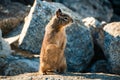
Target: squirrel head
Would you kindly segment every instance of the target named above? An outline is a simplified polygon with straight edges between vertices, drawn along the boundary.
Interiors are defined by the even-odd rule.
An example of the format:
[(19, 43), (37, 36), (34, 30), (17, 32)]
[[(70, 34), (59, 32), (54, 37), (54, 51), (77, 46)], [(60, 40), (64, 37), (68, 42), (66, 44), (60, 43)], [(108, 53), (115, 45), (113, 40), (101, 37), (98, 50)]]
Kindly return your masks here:
[(56, 18), (58, 19), (56, 19), (59, 26), (63, 26), (63, 27), (73, 22), (73, 20), (68, 14), (62, 13), (61, 9), (58, 9), (56, 12)]

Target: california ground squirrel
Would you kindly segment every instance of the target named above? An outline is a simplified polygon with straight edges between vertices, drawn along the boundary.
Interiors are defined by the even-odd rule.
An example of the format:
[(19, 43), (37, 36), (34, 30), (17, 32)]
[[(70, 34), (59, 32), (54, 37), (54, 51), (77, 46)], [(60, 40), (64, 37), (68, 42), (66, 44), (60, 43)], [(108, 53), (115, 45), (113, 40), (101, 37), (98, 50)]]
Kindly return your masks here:
[(53, 17), (50, 21), (46, 27), (45, 33), (41, 49), (40, 58), (40, 66), (39, 73), (42, 74), (49, 74), (49, 72), (55, 73), (53, 72), (63, 73), (65, 72), (67, 67), (66, 60), (64, 53), (65, 48), (66, 44), (66, 36), (65, 29), (68, 25), (69, 24), (73, 22), (73, 20), (68, 14), (62, 13), (62, 12), (59, 8), (56, 12), (56, 15), (54, 16)]

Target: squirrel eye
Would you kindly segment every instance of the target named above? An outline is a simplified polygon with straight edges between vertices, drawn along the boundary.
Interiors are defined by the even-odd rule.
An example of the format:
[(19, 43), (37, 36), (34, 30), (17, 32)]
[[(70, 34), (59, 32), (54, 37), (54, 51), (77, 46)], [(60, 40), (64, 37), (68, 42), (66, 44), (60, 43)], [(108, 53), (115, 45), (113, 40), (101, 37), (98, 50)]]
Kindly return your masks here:
[(64, 19), (68, 19), (66, 16)]
[(68, 19), (69, 18), (65, 17), (64, 20), (67, 21)]

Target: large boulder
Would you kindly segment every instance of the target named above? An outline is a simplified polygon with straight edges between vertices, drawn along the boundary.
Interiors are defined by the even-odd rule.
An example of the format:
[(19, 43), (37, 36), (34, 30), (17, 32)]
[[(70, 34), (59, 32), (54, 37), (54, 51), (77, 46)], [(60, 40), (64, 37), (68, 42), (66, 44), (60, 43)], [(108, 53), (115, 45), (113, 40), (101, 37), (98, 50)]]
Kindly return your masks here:
[(65, 51), (66, 59), (67, 57), (68, 70), (71, 71), (83, 71), (87, 66), (94, 54), (93, 47), (92, 38), (90, 34), (90, 32), (87, 27), (84, 26), (81, 20), (81, 16), (67, 8), (63, 5), (59, 3), (53, 3), (43, 2), (39, 0), (36, 0), (36, 1), (31, 9), (31, 10), (28, 16), (25, 21), (24, 27), (20, 36), (19, 43), (19, 47), (22, 49), (30, 51), (34, 53), (40, 53), (40, 50), (44, 34), (45, 28), (45, 27), (51, 18), (55, 13), (55, 11), (59, 8), (61, 8), (63, 12), (67, 13), (68, 14), (73, 18), (74, 22), (71, 26), (67, 28), (66, 33), (67, 31), (67, 43)]
[(115, 22), (107, 24), (104, 28), (104, 53), (106, 57), (109, 62), (109, 66), (111, 67), (111, 72), (120, 74), (120, 22)]
[(13, 29), (16, 27), (17, 27), (17, 25), (24, 21), (25, 16), (27, 16), (30, 9), (30, 8), (26, 6), (19, 3), (14, 3), (10, 2), (7, 4), (7, 1), (8, 0), (5, 1), (3, 0), (3, 2), (8, 5), (5, 5), (1, 4), (0, 5), (0, 27), (4, 35), (3, 36), (8, 33)]
[(113, 14), (113, 10), (111, 5), (109, 1), (107, 0), (95, 0), (97, 1), (91, 0), (62, 0), (62, 3), (74, 11), (79, 13), (83, 18), (89, 17), (93, 17), (101, 21), (108, 21), (106, 22), (110, 21), (111, 18)]

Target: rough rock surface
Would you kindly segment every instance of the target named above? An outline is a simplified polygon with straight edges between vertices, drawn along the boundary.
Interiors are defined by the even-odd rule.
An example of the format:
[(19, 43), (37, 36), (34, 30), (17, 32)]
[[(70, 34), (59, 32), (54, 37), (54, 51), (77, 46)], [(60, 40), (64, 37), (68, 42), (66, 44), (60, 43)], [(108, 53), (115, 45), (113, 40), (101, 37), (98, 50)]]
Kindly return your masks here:
[(109, 62), (110, 65), (112, 69), (111, 68), (111, 72), (120, 74), (120, 22), (115, 22), (107, 24), (104, 28), (104, 52), (106, 57)]
[(110, 21), (111, 18), (113, 14), (113, 10), (111, 5), (109, 1), (107, 0), (100, 0), (102, 1), (98, 0), (94, 1), (95, 0), (63, 0), (62, 3), (66, 5), (68, 7), (74, 11), (78, 12), (83, 18), (89, 17), (93, 17), (101, 21), (108, 21), (106, 22)]
[(98, 72), (108, 73), (109, 69), (109, 67), (107, 61), (103, 60), (99, 60), (95, 62), (91, 68), (91, 72), (97, 73)]
[(0, 75), (3, 75), (3, 71), (5, 71), (3, 69), (8, 62), (5, 58), (0, 57)]
[(16, 60), (18, 59), (15, 60), (14, 58), (14, 60), (9, 62), (9, 63), (5, 65), (3, 74), (6, 75), (10, 76), (15, 75), (26, 73), (31, 72), (37, 72), (39, 68), (39, 59), (37, 60), (21, 59)]
[(0, 4), (0, 27), (4, 35), (8, 33), (13, 29), (19, 24), (20, 24), (20, 22), (24, 21), (24, 17), (27, 16), (28, 13), (30, 8), (26, 6), (19, 3), (10, 3), (12, 2), (8, 3), (7, 5)]
[(9, 46), (8, 42), (5, 41), (2, 37), (2, 32), (0, 28), (0, 75), (3, 74), (3, 69), (8, 62), (6, 59), (6, 58), (10, 56), (12, 52), (10, 45)]
[(0, 57), (6, 57), (10, 55), (12, 51), (10, 45), (9, 46), (8, 42), (6, 42), (2, 37), (2, 33), (0, 28)]
[(67, 45), (65, 51), (66, 59), (67, 57), (68, 70), (73, 71), (80, 71), (84, 70), (94, 54), (93, 49), (92, 38), (90, 34), (90, 32), (87, 27), (84, 26), (81, 21), (80, 15), (77, 14), (73, 12), (61, 4), (57, 3), (54, 3), (42, 2), (38, 0), (36, 0), (37, 2), (37, 4), (34, 4), (34, 5), (31, 10), (25, 22), (24, 27), (20, 36), (19, 43), (19, 47), (26, 50), (30, 51), (34, 53), (39, 53), (40, 51), (42, 40), (44, 35), (44, 31), (45, 27), (49, 21), (51, 17), (55, 14), (55, 11), (59, 8), (61, 8), (63, 12), (65, 12), (71, 16), (73, 17), (74, 22), (71, 26), (67, 28), (66, 33), (67, 31), (67, 40), (68, 38)]
[(6, 42), (2, 37), (2, 33), (0, 29), (0, 75), (15, 75), (28, 72), (34, 72), (38, 71), (39, 67), (39, 58), (36, 58), (28, 59), (19, 55), (18, 56), (16, 52), (16, 56), (14, 56), (11, 54), (15, 51), (11, 50), (10, 44), (9, 46), (8, 42)]
[(119, 75), (115, 75), (100, 73), (68, 73), (61, 75), (37, 75), (34, 73), (28, 73), (30, 74), (25, 74), (13, 76), (0, 76), (0, 80), (120, 80), (120, 76)]

